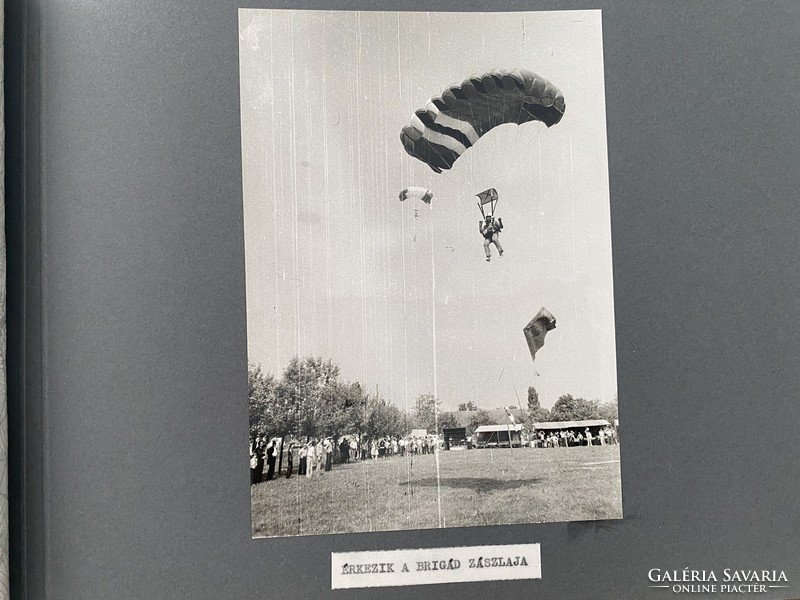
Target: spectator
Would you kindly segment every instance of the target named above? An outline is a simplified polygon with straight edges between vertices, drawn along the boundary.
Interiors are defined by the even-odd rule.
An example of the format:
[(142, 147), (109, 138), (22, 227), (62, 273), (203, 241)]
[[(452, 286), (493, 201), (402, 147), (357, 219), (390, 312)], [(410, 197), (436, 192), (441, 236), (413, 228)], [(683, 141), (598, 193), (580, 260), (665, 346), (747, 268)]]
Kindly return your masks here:
[(290, 478), (292, 474), (293, 468), (294, 459), (293, 454), (294, 449), (293, 444), (290, 444), (287, 450), (287, 468), (286, 479)]
[(326, 438), (323, 445), (323, 450), (325, 459), (324, 462), (324, 467), (326, 472), (331, 471), (333, 446), (331, 442), (330, 438)]
[(307, 450), (306, 457), (306, 477), (311, 479), (313, 472), (315, 465), (315, 445), (313, 440), (310, 440), (306, 446)]
[(298, 476), (306, 475), (307, 455), (307, 449), (306, 445), (301, 444), (298, 454), (299, 455)]
[(273, 480), (275, 472), (276, 448), (276, 442), (274, 438), (270, 443), (266, 450), (267, 460), (268, 469), (266, 479), (268, 481)]

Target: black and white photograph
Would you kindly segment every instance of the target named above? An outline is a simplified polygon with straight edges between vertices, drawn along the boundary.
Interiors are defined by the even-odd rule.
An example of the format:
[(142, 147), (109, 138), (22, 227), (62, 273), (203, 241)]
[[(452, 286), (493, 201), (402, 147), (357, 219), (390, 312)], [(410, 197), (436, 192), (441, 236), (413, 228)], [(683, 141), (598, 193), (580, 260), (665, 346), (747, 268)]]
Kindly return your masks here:
[(242, 423), (242, 446), (248, 444), (253, 537), (268, 537), (615, 519), (623, 518), (620, 448), (625, 432), (619, 418), (602, 27), (600, 10), (486, 13), (313, 11), (248, 9), (238, 11), (249, 395), (249, 423)]

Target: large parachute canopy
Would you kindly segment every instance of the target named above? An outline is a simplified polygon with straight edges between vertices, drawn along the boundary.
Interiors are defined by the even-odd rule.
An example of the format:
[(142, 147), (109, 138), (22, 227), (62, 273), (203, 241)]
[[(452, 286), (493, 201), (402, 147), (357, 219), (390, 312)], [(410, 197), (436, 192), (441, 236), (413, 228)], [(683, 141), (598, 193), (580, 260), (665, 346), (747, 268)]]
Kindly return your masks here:
[(542, 307), (529, 323), (525, 326), (523, 330), (531, 356), (532, 360), (535, 360), (535, 353), (544, 345), (546, 333), (556, 327), (556, 319), (548, 310)]
[(416, 187), (412, 186), (406, 188), (400, 192), (399, 197), (400, 201), (404, 201), (408, 199), (419, 200), (426, 204), (430, 204), (433, 198), (433, 194), (431, 190), (423, 187)]
[(427, 164), (437, 173), (450, 169), (458, 158), (482, 136), (495, 127), (505, 123), (520, 124), (538, 120), (549, 127), (560, 122), (565, 110), (565, 102), (562, 93), (549, 81), (529, 71), (522, 69), (495, 69), (486, 73), (472, 76), (460, 83), (444, 90), (441, 95), (430, 99), (424, 108), (417, 109), (409, 126), (404, 127), (400, 136), (407, 153)]

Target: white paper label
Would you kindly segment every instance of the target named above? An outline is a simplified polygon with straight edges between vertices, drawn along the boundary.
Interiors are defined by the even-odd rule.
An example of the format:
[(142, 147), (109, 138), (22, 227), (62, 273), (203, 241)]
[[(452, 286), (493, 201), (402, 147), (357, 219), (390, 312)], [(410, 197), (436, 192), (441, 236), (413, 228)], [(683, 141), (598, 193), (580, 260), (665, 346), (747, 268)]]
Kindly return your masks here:
[(441, 583), (528, 579), (541, 579), (540, 544), (530, 544), (496, 545), (441, 548), (408, 549), (380, 551), (338, 552), (331, 554), (331, 572), (332, 589), (424, 585)]

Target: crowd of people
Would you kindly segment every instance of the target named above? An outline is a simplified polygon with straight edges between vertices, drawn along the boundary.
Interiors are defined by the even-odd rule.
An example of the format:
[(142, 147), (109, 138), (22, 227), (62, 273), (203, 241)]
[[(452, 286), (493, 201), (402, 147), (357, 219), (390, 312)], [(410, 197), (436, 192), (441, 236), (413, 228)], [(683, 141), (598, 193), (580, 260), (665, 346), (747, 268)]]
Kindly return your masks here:
[[(309, 438), (304, 442), (296, 440), (289, 441), (281, 448), (280, 439), (257, 436), (251, 440), (249, 447), (250, 453), (251, 485), (274, 479), (276, 475), (276, 461), (281, 451), (285, 460), (285, 473), (279, 474), (289, 478), (294, 474), (310, 478), (316, 473), (331, 471), (334, 460), (334, 447), (338, 449), (337, 462), (346, 463), (358, 461), (378, 460), (394, 456), (416, 455), (433, 453), (441, 444), (434, 436), (420, 437), (413, 436), (408, 438), (392, 437), (370, 438), (359, 440), (358, 436), (344, 436), (335, 447), (333, 438)], [(265, 464), (268, 470), (264, 474)]]
[[(293, 440), (281, 448), (279, 439), (271, 439), (268, 443), (266, 437), (257, 436), (251, 441), (250, 449), (251, 485), (274, 479), (276, 475), (275, 464), (278, 453), (283, 451), (286, 462), (284, 477), (289, 478), (295, 473), (295, 464), (297, 465), (296, 474), (300, 476), (312, 477), (314, 472), (331, 471), (333, 459), (333, 442), (331, 438), (308, 438), (305, 443)], [(265, 476), (263, 470), (266, 461), (267, 471)]]
[(416, 455), (433, 453), (439, 441), (433, 436), (421, 437), (413, 436), (408, 438), (402, 437), (386, 437), (363, 440), (360, 445), (355, 436), (348, 440), (349, 453), (343, 457), (344, 462), (351, 462), (357, 460), (376, 460), (394, 456)]
[(549, 433), (539, 430), (531, 441), (532, 446), (541, 448), (545, 448), (602, 445), (603, 446), (609, 444), (618, 444), (618, 439), (616, 431), (610, 427), (605, 427), (600, 429), (593, 434), (591, 430), (587, 427), (582, 433), (580, 430), (567, 430), (553, 431)]
[[(251, 485), (273, 480), (278, 474), (289, 478), (296, 474), (310, 479), (313, 475), (331, 471), (335, 453), (335, 462), (346, 463), (361, 461), (375, 461), (397, 456), (432, 454), (443, 447), (440, 438), (428, 436), (363, 438), (356, 436), (343, 436), (337, 442), (331, 437), (307, 438), (305, 442), (294, 439), (282, 445), (280, 439), (257, 436), (250, 441)], [(530, 447), (546, 448), (618, 444), (617, 432), (609, 426), (592, 432), (588, 427), (584, 430), (536, 431), (528, 437)], [(282, 473), (276, 473), (276, 463), (281, 452), (283, 455)]]

